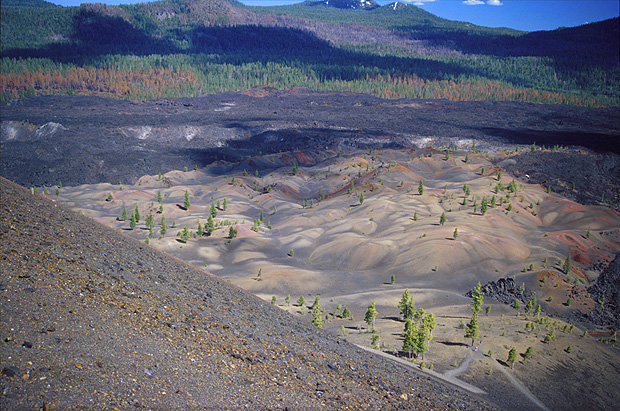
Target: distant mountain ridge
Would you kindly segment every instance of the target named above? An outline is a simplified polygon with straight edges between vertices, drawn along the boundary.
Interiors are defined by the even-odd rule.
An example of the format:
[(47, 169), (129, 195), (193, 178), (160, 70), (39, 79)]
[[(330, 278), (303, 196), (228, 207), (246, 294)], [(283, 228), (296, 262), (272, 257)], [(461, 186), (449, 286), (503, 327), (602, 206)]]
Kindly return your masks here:
[(374, 9), (380, 7), (374, 0), (325, 0), (321, 2), (329, 6), (338, 8), (349, 9), (362, 9), (369, 10)]
[[(89, 80), (80, 81), (77, 93), (84, 93), (82, 84), (88, 84), (88, 93), (98, 93), (103, 86), (105, 94), (138, 98), (188, 96), (267, 85), (280, 88), (303, 86), (318, 89), (338, 89), (368, 93), (387, 98), (512, 99), (523, 101), (588, 105), (618, 105), (620, 101), (620, 68), (618, 62), (618, 18), (574, 28), (528, 33), (507, 29), (487, 28), (440, 18), (414, 5), (395, 3), (380, 7), (372, 0), (342, 0), (308, 1), (290, 6), (268, 7), (248, 7), (234, 0), (169, 0), (131, 5), (111, 6), (100, 4), (84, 4), (78, 7), (49, 7), (50, 3), (40, 0), (31, 0), (23, 5), (15, 0), (2, 1), (1, 53), (3, 73), (17, 76), (2, 93), (2, 100), (32, 94), (76, 92), (76, 82), (67, 79), (66, 71), (73, 66), (135, 71), (132, 67), (165, 67), (177, 72), (184, 71), (183, 78), (196, 85), (191, 90), (187, 84), (171, 84), (154, 91), (152, 86), (141, 83), (131, 87), (112, 87)], [(41, 59), (27, 70), (44, 70), (45, 75), (58, 80), (33, 83), (20, 65), (27, 58)], [(229, 70), (236, 72), (220, 79), (213, 77)]]

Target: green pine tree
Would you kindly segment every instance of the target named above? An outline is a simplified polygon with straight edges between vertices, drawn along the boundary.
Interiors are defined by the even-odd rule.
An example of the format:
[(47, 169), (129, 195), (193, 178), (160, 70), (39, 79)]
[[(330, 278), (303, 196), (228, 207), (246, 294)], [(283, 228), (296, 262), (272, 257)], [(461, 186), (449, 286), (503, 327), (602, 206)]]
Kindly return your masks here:
[(162, 236), (166, 234), (167, 232), (167, 225), (165, 221), (165, 217), (162, 216), (162, 218), (160, 224), (160, 233)]
[(378, 313), (375, 306), (375, 301), (374, 299), (370, 306), (368, 306), (367, 311), (365, 315), (365, 321), (368, 325), (369, 329), (370, 327), (372, 331), (374, 331), (375, 319)]
[(514, 369), (514, 364), (517, 358), (517, 355), (516, 348), (513, 347), (509, 352), (507, 361), (510, 365), (512, 370), (513, 367)]
[(413, 318), (414, 313), (416, 309), (415, 304), (412, 297), (406, 288), (398, 305), (399, 310), (400, 308), (401, 315), (403, 315), (403, 319), (406, 320)]
[(423, 184), (423, 180), (420, 180), (418, 188), (418, 191), (419, 195), (423, 195), (424, 189)]
[(187, 210), (189, 209), (191, 204), (190, 203), (189, 195), (188, 190), (185, 190), (184, 197), (183, 209)]
[(125, 205), (124, 204), (122, 210), (121, 215), (118, 219), (120, 220), (118, 221), (126, 221), (127, 219), (127, 211), (125, 207)]

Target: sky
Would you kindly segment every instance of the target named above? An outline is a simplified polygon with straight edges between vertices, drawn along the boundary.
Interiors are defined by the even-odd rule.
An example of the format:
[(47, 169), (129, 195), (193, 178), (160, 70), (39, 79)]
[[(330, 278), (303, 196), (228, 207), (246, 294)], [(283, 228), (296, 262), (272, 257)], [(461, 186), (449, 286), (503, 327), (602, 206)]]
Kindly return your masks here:
[[(464, 21), (487, 27), (506, 27), (524, 31), (551, 30), (561, 27), (571, 27), (620, 16), (620, 1), (616, 0), (398, 0), (402, 3), (414, 4), (435, 15), (452, 20)], [(148, 0), (47, 0), (53, 3), (65, 6), (76, 6), (82, 3), (129, 4), (148, 2)], [(273, 6), (298, 3), (302, 0), (238, 0), (247, 5), (256, 6)], [(392, 3), (396, 0), (376, 0), (378, 4), (383, 5)]]

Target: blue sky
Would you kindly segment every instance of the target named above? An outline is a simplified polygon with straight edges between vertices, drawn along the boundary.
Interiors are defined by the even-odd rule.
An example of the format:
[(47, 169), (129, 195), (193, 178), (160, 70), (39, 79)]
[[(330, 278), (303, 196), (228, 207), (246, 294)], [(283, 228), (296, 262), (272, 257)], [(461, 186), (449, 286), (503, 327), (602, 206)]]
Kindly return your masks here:
[[(551, 30), (562, 26), (571, 27), (615, 17), (620, 14), (620, 1), (616, 0), (408, 0), (399, 2), (414, 4), (438, 16), (452, 20), (467, 21), (478, 25), (490, 27), (507, 27), (526, 31), (545, 30)], [(129, 4), (147, 2), (148, 0), (49, 0), (54, 3), (66, 6), (74, 6), (84, 3), (94, 2), (109, 4)], [(269, 6), (299, 3), (302, 0), (239, 0), (244, 4), (256, 6)], [(393, 3), (395, 0), (375, 0), (381, 5)]]

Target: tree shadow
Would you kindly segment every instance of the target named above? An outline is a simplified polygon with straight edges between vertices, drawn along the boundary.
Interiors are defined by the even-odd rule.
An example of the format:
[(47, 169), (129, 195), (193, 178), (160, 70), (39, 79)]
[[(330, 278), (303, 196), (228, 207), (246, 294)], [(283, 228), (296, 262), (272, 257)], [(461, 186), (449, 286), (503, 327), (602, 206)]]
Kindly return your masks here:
[(445, 341), (437, 341), (437, 343), (448, 346), (459, 346), (468, 347), (470, 346), (466, 343), (461, 342)]

